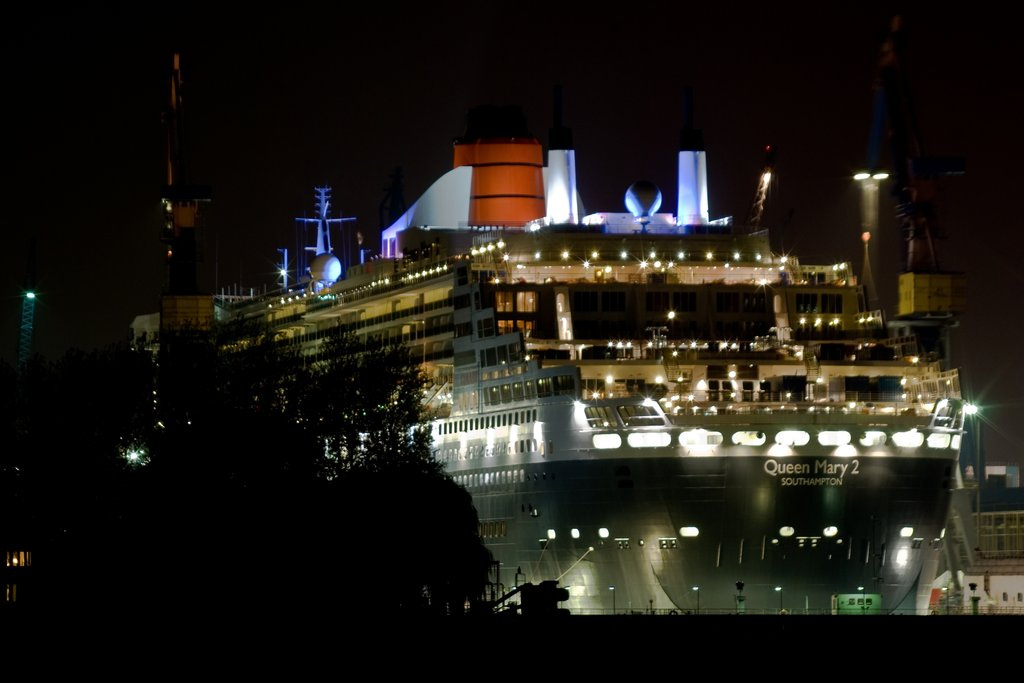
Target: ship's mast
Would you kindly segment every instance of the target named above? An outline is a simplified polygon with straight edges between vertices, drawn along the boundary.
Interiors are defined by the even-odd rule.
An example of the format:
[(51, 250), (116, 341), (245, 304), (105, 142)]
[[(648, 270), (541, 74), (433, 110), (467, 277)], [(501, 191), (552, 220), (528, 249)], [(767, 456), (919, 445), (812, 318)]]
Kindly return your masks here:
[[(330, 232), (330, 227), (355, 220), (355, 217), (330, 217), (331, 188), (328, 186), (314, 187), (315, 197), (314, 202), (316, 217), (312, 218), (301, 217), (294, 220), (305, 226), (314, 225), (317, 231), (315, 246), (305, 246), (304, 251), (310, 253), (315, 257), (324, 254), (333, 254)], [(343, 244), (344, 252), (341, 259), (342, 267), (342, 273), (345, 273), (350, 265), (349, 244), (343, 235)], [(300, 263), (299, 272), (305, 271), (305, 266)]]

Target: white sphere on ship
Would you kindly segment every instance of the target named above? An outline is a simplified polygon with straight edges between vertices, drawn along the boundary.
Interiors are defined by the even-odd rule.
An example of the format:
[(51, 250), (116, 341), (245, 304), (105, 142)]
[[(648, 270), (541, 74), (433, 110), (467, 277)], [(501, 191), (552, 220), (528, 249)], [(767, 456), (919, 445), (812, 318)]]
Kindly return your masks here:
[(332, 254), (324, 253), (316, 256), (312, 261), (310, 265), (310, 271), (311, 277), (314, 282), (322, 282), (331, 284), (338, 281), (341, 276), (341, 264), (338, 258)]

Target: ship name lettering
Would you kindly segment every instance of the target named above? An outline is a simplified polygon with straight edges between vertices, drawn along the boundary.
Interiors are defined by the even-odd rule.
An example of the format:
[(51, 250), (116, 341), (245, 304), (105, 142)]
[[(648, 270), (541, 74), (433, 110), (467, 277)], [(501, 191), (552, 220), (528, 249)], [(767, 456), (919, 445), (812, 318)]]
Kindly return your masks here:
[(846, 473), (850, 464), (839, 462), (830, 462), (826, 459), (819, 459), (815, 461), (814, 474), (835, 474), (841, 479)]
[(779, 462), (774, 459), (768, 459), (764, 465), (764, 469), (767, 474), (774, 477), (780, 475), (803, 475), (811, 473), (811, 468), (809, 464), (805, 463), (799, 463)]
[(831, 462), (826, 458), (816, 459), (813, 465), (805, 463), (781, 462), (772, 458), (765, 461), (763, 468), (766, 473), (773, 478), (777, 478), (781, 486), (785, 487), (796, 486), (843, 486), (845, 476), (859, 475), (859, 460), (855, 459), (847, 462)]

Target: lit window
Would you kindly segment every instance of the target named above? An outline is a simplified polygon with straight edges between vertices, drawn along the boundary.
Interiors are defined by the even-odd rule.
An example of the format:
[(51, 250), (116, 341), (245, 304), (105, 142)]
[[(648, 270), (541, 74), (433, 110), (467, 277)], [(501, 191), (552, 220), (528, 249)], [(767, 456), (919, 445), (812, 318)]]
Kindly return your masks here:
[(579, 539), (580, 537), (580, 532), (578, 528), (572, 528), (571, 531), (571, 537), (574, 539)]
[(699, 536), (699, 529), (694, 526), (686, 526), (680, 528), (680, 535), (685, 538), (690, 538)]
[(885, 432), (873, 430), (865, 431), (859, 440), (860, 444), (865, 447), (875, 447), (884, 445), (886, 441), (886, 437)]
[(834, 431), (823, 431), (818, 434), (818, 441), (821, 446), (841, 446), (849, 444), (851, 440), (851, 436), (848, 431), (840, 430)]
[(627, 441), (630, 446), (636, 448), (641, 448), (664, 447), (670, 445), (671, 441), (671, 435), (666, 432), (632, 432), (627, 437)]
[(755, 446), (759, 446), (764, 444), (766, 440), (766, 436), (764, 432), (756, 431), (743, 431), (732, 434), (732, 442), (736, 445)]
[(556, 531), (553, 529), (548, 529), (547, 532), (547, 536), (549, 540), (555, 540), (556, 536)]
[(708, 446), (719, 445), (724, 441), (724, 437), (720, 432), (710, 431), (702, 429), (694, 429), (682, 432), (679, 436), (679, 444), (683, 446)]
[(622, 443), (620, 435), (613, 433), (609, 434), (597, 434), (593, 435), (592, 440), (594, 447), (598, 449), (613, 449), (621, 447)]
[(932, 433), (927, 438), (927, 444), (929, 448), (938, 449), (944, 449), (949, 447), (951, 440), (951, 435), (947, 433)]
[(779, 535), (783, 537), (790, 537), (794, 535), (795, 529), (791, 526), (784, 526), (779, 529)]
[(601, 527), (603, 528), (599, 528), (598, 533), (600, 538), (608, 538), (609, 536), (609, 531), (607, 528)]
[(824, 528), (823, 535), (830, 538), (835, 536), (838, 534), (838, 530), (836, 526), (829, 526)]
[(775, 437), (775, 443), (784, 446), (806, 446), (810, 439), (809, 433), (799, 430), (784, 430), (777, 433)]
[(901, 529), (900, 534), (901, 537), (906, 538), (913, 536), (914, 528), (910, 526), (906, 526)]
[(916, 448), (921, 446), (924, 441), (924, 435), (915, 429), (907, 431), (894, 433), (892, 436), (893, 443), (900, 448)]

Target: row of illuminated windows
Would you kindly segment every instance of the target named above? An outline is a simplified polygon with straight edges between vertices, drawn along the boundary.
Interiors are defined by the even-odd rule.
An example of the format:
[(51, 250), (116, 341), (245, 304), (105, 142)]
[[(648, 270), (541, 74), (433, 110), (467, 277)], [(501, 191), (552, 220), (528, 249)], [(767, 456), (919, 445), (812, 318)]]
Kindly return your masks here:
[[(500, 538), (507, 537), (508, 533), (507, 521), (483, 521), (478, 524), (478, 535), (483, 538)], [(664, 550), (678, 549), (678, 540), (675, 536), (658, 538), (658, 548)], [(612, 539), (619, 549), (626, 550), (631, 549), (631, 539), (627, 537), (619, 537)], [(549, 529), (545, 538), (538, 540), (546, 545), (549, 541), (557, 539), (557, 532), (553, 529)], [(580, 539), (580, 529), (573, 528), (570, 533), (572, 539)], [(640, 547), (646, 546), (643, 538), (637, 539), (636, 544)], [(607, 537), (607, 529), (602, 529), (605, 535), (601, 538)]]
[(473, 418), (457, 419), (440, 424), (439, 434), (450, 434), (485, 429), (524, 424), (537, 421), (537, 409), (530, 409), (496, 414)]
[(646, 387), (646, 379), (629, 377), (620, 379), (614, 379), (609, 376), (604, 379), (582, 379), (583, 397), (599, 398), (607, 392), (611, 394), (644, 394)]
[(994, 553), (1014, 556), (1024, 554), (1024, 511), (1002, 511), (995, 513), (981, 513), (979, 524), (980, 546), (982, 553)]
[(480, 367), (492, 367), (498, 365), (505, 365), (511, 363), (518, 363), (523, 360), (521, 347), (518, 341), (508, 345), (501, 345), (480, 349), (479, 362)]
[[(465, 488), (475, 488), (496, 485), (509, 485), (517, 483), (525, 483), (529, 478), (524, 469), (517, 470), (501, 470), (490, 472), (467, 474), (457, 474), (453, 476), (454, 481)], [(546, 472), (542, 478), (547, 479)], [(537, 474), (532, 475), (537, 480)]]
[(500, 379), (517, 375), (521, 375), (525, 373), (527, 369), (523, 363), (518, 363), (510, 365), (500, 365), (488, 371), (485, 371), (480, 374), (480, 381), (486, 381), (496, 379)]
[[(892, 444), (901, 448), (918, 448), (925, 444), (932, 449), (959, 448), (961, 438), (959, 434), (933, 433), (927, 436), (922, 432), (913, 429), (905, 432), (895, 432), (890, 435), (878, 430), (867, 430), (857, 439), (860, 445), (867, 448), (884, 446), (891, 437)], [(716, 446), (724, 443), (724, 434), (699, 428), (684, 431), (679, 434), (678, 441), (680, 446)], [(671, 435), (667, 432), (635, 432), (627, 435), (627, 443), (633, 447), (663, 447), (671, 444)], [(774, 443), (781, 446), (801, 447), (810, 444), (811, 434), (802, 430), (781, 430), (774, 435)], [(817, 442), (822, 446), (837, 447), (850, 446), (852, 439), (850, 432), (843, 430), (818, 431)], [(732, 444), (742, 446), (762, 446), (768, 441), (765, 431), (735, 431), (731, 436)], [(594, 448), (611, 449), (622, 447), (622, 438), (618, 433), (593, 435)], [(594, 418), (587, 414), (592, 426), (600, 428), (608, 424), (607, 416), (598, 416), (595, 410)]]
[(503, 538), (508, 536), (507, 522), (503, 521), (485, 521), (478, 524), (478, 535), (482, 538)]
[[(373, 326), (383, 323), (398, 320), (404, 321), (406, 325), (410, 324), (410, 319), (418, 315), (422, 315), (430, 311), (450, 307), (453, 303), (453, 298), (449, 295), (440, 299), (400, 310), (390, 311), (384, 314), (364, 318), (351, 323), (344, 323), (340, 326), (343, 331), (354, 331)], [(451, 329), (451, 315), (428, 317), (424, 325), (427, 336), (436, 333), (435, 328), (447, 331)], [(328, 332), (336, 330), (333, 328), (328, 328)]]
[(590, 427), (603, 428), (618, 424), (614, 418), (615, 413), (626, 427), (648, 426), (663, 426), (664, 418), (653, 406), (628, 404), (616, 406), (614, 410), (608, 406), (588, 406), (584, 412)]
[[(658, 539), (658, 548), (664, 550), (671, 550), (678, 548), (678, 539), (675, 537), (664, 537)], [(631, 539), (627, 537), (616, 537), (614, 541), (619, 549), (628, 551), (631, 547)], [(645, 546), (645, 539), (637, 539), (637, 544), (640, 548)]]
[[(612, 313), (625, 312), (627, 299), (625, 292), (618, 291), (610, 292), (587, 291), (573, 292), (572, 309), (574, 313)], [(697, 312), (697, 293), (693, 291), (647, 291), (645, 295), (645, 310), (649, 313), (690, 313)], [(761, 291), (753, 292), (717, 292), (715, 299), (715, 311), (726, 313), (733, 312), (756, 313), (767, 312), (768, 299), (765, 293)]]
[(537, 292), (532, 290), (520, 291), (495, 291), (495, 307), (497, 312), (528, 312), (532, 313), (537, 311)]
[(16, 551), (8, 550), (5, 554), (5, 567), (11, 568), (16, 567), (26, 567), (31, 566), (32, 560), (32, 555), (31, 551), (20, 550)]
[(484, 406), (492, 406), (510, 402), (543, 398), (560, 395), (566, 395), (575, 396), (576, 392), (575, 381), (573, 375), (556, 375), (552, 377), (540, 378), (536, 381), (528, 380), (485, 387), (483, 391)]
[[(659, 549), (666, 550), (678, 549), (679, 537), (661, 537), (657, 539)], [(628, 550), (631, 546), (631, 539), (627, 537), (616, 537), (612, 539), (619, 549)], [(700, 533), (696, 527), (682, 527), (680, 532), (684, 538), (695, 537)], [(538, 539), (543, 545), (558, 538), (557, 529), (549, 528), (546, 534), (546, 538)], [(609, 528), (602, 527), (597, 530), (598, 539), (608, 539), (610, 535)], [(575, 540), (579, 540), (584, 535), (579, 528), (571, 528), (569, 536)], [(639, 538), (635, 543), (640, 547), (645, 547), (645, 539)]]
[[(392, 326), (358, 336), (362, 343), (376, 346), (389, 343), (407, 343), (415, 339), (448, 334), (454, 329), (449, 316), (436, 316), (427, 320), (426, 325), (414, 324), (407, 321), (399, 325)], [(320, 339), (333, 338), (345, 333), (370, 326), (365, 320), (358, 323), (342, 324), (336, 327), (323, 328), (289, 338), (289, 344), (305, 345)], [(450, 354), (452, 344), (448, 341), (445, 345), (445, 355)], [(408, 314), (404, 311), (391, 316), (403, 318)], [(382, 319), (389, 316), (379, 316), (373, 320)]]
[(477, 444), (467, 446), (464, 450), (458, 446), (454, 445), (438, 449), (435, 453), (436, 458), (445, 462), (450, 462), (464, 459), (468, 460), (477, 458), (506, 456), (512, 454), (534, 453), (539, 452), (542, 456), (545, 452), (543, 443), (531, 438), (508, 442), (503, 441), (491, 445)]
[(520, 320), (498, 319), (498, 334), (506, 334), (518, 331), (522, 333), (527, 338), (531, 337), (535, 328), (535, 321), (531, 320)]

